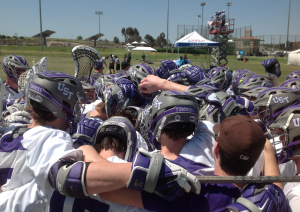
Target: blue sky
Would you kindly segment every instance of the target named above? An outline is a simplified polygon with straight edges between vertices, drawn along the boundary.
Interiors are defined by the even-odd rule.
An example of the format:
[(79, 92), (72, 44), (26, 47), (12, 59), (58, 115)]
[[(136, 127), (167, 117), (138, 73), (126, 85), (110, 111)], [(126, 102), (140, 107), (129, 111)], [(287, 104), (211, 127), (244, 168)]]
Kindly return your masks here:
[[(117, 36), (122, 41), (124, 40), (121, 34), (121, 28), (130, 26), (138, 29), (142, 38), (148, 33), (155, 38), (162, 32), (167, 32), (167, 0), (154, 0), (150, 1), (140, 0), (117, 0), (113, 1), (87, 0), (42, 0), (42, 18), (43, 30), (52, 30), (57, 32), (50, 37), (55, 38), (75, 39), (80, 34), (84, 39), (99, 32), (99, 18), (94, 11), (103, 11), (104, 15), (101, 15), (101, 31), (104, 35), (103, 39), (113, 40), (113, 36)], [(235, 18), (235, 28), (247, 26), (251, 26), (254, 35), (287, 35), (287, 29), (289, 0), (231, 0), (232, 4), (229, 14), (231, 18)], [(20, 36), (30, 37), (40, 32), (39, 11), (39, 0), (0, 0), (0, 34), (12, 36), (16, 33)], [(169, 31), (169, 38), (172, 43), (177, 39), (177, 24), (198, 25), (198, 14), (202, 15), (201, 1), (191, 0), (170, 0)], [(224, 9), (228, 14), (227, 0), (211, 0), (206, 2), (206, 6), (204, 6), (203, 23), (206, 23), (216, 12)], [(299, 11), (300, 6), (300, 0), (291, 0), (290, 25), (289, 35), (299, 35), (297, 40), (300, 40)], [(202, 19), (199, 20), (201, 25)]]

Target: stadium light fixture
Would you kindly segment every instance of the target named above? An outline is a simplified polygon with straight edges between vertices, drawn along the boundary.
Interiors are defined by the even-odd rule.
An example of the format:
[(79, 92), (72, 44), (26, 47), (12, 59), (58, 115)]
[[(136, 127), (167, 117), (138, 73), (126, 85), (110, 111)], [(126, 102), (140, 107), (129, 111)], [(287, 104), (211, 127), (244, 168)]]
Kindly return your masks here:
[(200, 31), (199, 28), (199, 18), (201, 18), (201, 15), (198, 15), (198, 31)]
[(101, 11), (95, 11), (95, 14), (98, 15), (99, 15), (99, 48), (101, 45), (100, 37), (101, 39), (100, 32), (100, 15), (103, 15), (103, 12)]
[(167, 44), (166, 53), (168, 53), (168, 42), (169, 44), (168, 40), (169, 41), (168, 37), (169, 33), (168, 34), (169, 24), (169, 0), (168, 0), (168, 4), (167, 17)]
[(229, 7), (232, 6), (232, 2), (227, 2), (226, 6), (228, 6), (228, 20), (229, 18)]
[(201, 32), (201, 36), (203, 33), (203, 8), (206, 4), (206, 2), (203, 2), (199, 5), (202, 6), (202, 21)]
[(42, 30), (42, 26), (41, 11), (41, 0), (39, 0), (39, 5), (40, 19), (40, 32), (41, 46), (41, 50), (43, 53), (43, 41)]

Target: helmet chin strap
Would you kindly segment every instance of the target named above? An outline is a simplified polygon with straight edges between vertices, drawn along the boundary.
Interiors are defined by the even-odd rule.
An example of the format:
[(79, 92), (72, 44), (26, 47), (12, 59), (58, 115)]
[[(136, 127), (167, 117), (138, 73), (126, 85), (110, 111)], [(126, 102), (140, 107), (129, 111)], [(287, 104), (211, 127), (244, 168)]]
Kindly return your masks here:
[(158, 131), (156, 136), (156, 140), (158, 140), (159, 136), (160, 137), (162, 129), (163, 129), (166, 119), (166, 115), (165, 118), (164, 116), (158, 129)]

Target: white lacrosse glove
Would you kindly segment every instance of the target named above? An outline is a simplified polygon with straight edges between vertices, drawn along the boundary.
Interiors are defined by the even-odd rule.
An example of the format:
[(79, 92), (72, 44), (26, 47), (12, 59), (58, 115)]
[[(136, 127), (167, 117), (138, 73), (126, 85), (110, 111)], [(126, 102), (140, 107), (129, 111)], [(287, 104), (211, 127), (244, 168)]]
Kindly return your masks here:
[(26, 124), (30, 124), (30, 121), (32, 118), (28, 112), (24, 111), (19, 111), (15, 112), (11, 114), (4, 119), (5, 122), (14, 123)]

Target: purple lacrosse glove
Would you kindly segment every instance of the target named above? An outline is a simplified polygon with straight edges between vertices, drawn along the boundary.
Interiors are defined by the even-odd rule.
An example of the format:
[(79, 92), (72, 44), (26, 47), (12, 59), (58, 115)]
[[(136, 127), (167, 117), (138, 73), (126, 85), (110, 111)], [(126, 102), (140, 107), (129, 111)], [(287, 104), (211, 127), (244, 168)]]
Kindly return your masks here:
[(123, 76), (115, 78), (112, 81), (118, 85), (121, 89), (124, 94), (129, 98), (131, 98), (135, 96), (135, 87), (133, 83), (128, 79), (127, 80), (127, 76)]
[(73, 138), (75, 146), (78, 147), (82, 145), (93, 145), (93, 137), (98, 128), (103, 121), (99, 118), (83, 118), (77, 125), (77, 130), (75, 134), (73, 134), (72, 138)]
[(281, 75), (281, 70), (280, 65), (277, 59), (275, 58), (271, 58), (273, 59), (267, 59), (263, 61), (262, 60), (262, 65), (265, 67), (266, 73), (269, 77), (276, 78), (280, 77)]
[(243, 114), (245, 115), (249, 115), (248, 114), (253, 112), (254, 108), (253, 102), (248, 100), (248, 99), (244, 97), (240, 97), (236, 96), (236, 102), (240, 108), (241, 109), (245, 109), (247, 113)]
[(191, 84), (195, 85), (197, 83), (202, 80), (206, 78), (208, 78), (208, 76), (206, 74), (200, 67), (196, 66), (191, 66), (193, 67), (190, 67), (184, 70), (184, 73), (189, 80)]
[(200, 183), (195, 176), (191, 174), (185, 169), (169, 161), (164, 159), (164, 157), (161, 153), (157, 152), (148, 152), (142, 148), (139, 148), (138, 152), (133, 159), (132, 166), (132, 171), (127, 186), (130, 189), (139, 191), (143, 190), (150, 193), (155, 193), (171, 202), (175, 200), (186, 192), (190, 192), (190, 189), (197, 194), (201, 193), (200, 192)]
[(163, 79), (167, 79), (170, 75), (170, 72), (175, 69), (177, 69), (177, 67), (176, 63), (170, 60), (162, 60), (161, 62), (161, 66), (158, 68), (156, 72), (157, 76), (158, 76)]
[(226, 207), (231, 211), (237, 212), (244, 211), (250, 211), (273, 212), (284, 212), (286, 207), (286, 199), (284, 194), (282, 190), (277, 186), (273, 184), (248, 184), (243, 190), (241, 197), (237, 199), (236, 203), (232, 204)]

